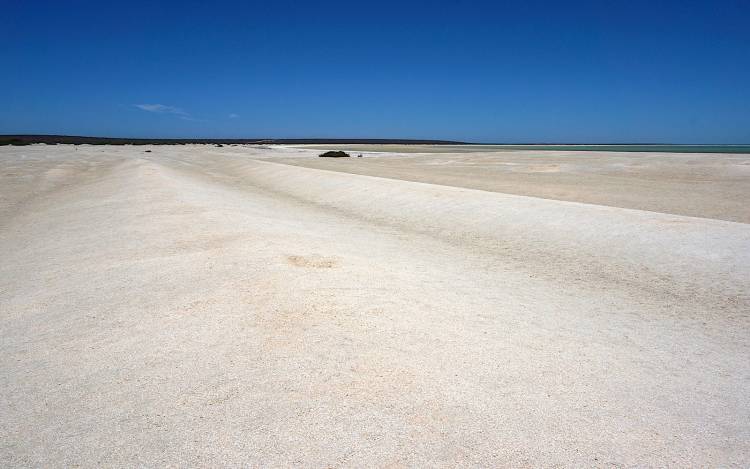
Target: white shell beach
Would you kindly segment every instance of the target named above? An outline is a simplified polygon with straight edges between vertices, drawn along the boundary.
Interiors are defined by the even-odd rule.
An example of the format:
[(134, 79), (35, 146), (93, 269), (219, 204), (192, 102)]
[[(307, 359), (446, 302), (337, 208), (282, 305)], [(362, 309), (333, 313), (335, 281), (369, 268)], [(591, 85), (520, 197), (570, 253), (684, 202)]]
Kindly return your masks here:
[(349, 159), (324, 160), (315, 146), (34, 146), (0, 148), (0, 465), (7, 466), (439, 466), (750, 466), (750, 155), (539, 151), (439, 152), (430, 148), (359, 147)]

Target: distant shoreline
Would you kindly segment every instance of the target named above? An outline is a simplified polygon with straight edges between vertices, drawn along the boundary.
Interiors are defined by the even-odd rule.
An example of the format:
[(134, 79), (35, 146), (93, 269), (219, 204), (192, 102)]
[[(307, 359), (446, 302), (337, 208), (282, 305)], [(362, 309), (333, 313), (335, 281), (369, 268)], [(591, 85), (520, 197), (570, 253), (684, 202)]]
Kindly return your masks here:
[(296, 145), (425, 145), (487, 147), (493, 150), (581, 151), (657, 152), (674, 153), (733, 153), (750, 154), (750, 144), (676, 144), (654, 143), (475, 143), (445, 140), (389, 139), (358, 139), (336, 138), (281, 139), (253, 138), (226, 139), (178, 138), (134, 138), (51, 135), (0, 135), (0, 146), (7, 145), (21, 146), (34, 144), (113, 145), (174, 145), (197, 144), (232, 145), (242, 144), (267, 145), (281, 144)]
[(0, 135), (0, 145), (26, 145), (39, 143), (48, 144), (81, 144), (104, 145), (164, 145), (187, 144), (413, 144), (442, 145), (446, 144), (461, 145), (468, 143), (457, 141), (435, 140), (399, 139), (327, 139), (323, 138), (291, 139), (249, 138), (239, 138), (235, 139), (227, 138), (210, 139), (198, 138), (136, 138), (98, 137), (55, 135)]

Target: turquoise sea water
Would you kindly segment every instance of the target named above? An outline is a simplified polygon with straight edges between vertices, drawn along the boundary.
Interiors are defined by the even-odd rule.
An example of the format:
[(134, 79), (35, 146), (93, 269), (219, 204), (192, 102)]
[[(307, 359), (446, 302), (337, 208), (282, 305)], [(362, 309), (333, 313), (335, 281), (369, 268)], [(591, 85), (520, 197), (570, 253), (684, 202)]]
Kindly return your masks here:
[(318, 145), (304, 145), (308, 148), (325, 149), (337, 149), (347, 151), (417, 153), (456, 153), (506, 151), (518, 150), (537, 151), (600, 151), (623, 152), (656, 152), (679, 153), (715, 153), (750, 154), (750, 145), (683, 145), (647, 144), (572, 144), (568, 145), (562, 144), (448, 144), (432, 145), (412, 144), (322, 144)]
[(636, 144), (634, 145), (478, 145), (478, 147), (491, 147), (491, 149), (504, 150), (539, 150), (562, 151), (609, 151), (632, 152), (659, 152), (682, 153), (750, 153), (750, 145), (640, 145)]

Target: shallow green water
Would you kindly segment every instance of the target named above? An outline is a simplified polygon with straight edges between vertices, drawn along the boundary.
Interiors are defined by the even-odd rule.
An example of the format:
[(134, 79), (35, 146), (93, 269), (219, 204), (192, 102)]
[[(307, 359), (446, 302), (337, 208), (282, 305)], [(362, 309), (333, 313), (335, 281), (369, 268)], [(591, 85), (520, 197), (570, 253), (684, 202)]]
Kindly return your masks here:
[(498, 149), (521, 150), (581, 151), (614, 151), (637, 152), (659, 152), (682, 153), (750, 153), (750, 145), (480, 145), (477, 147), (490, 147)]
[(448, 145), (362, 144), (332, 144), (328, 145), (303, 145), (308, 148), (325, 149), (338, 149), (346, 151), (416, 153), (454, 153), (523, 150), (554, 151), (601, 151), (624, 152), (657, 152), (680, 153), (721, 153), (750, 154), (750, 145), (614, 145), (490, 145), (478, 144)]

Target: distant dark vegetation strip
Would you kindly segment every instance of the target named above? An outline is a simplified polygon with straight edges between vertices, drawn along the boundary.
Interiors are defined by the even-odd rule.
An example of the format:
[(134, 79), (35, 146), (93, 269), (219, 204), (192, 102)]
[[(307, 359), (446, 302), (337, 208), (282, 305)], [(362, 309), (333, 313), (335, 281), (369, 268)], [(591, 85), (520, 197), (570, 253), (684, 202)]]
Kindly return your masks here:
[(0, 135), (0, 145), (27, 145), (39, 143), (46, 144), (63, 144), (120, 145), (167, 145), (190, 144), (439, 144), (463, 144), (465, 142), (437, 140), (382, 139), (150, 139), (95, 137), (48, 135)]

